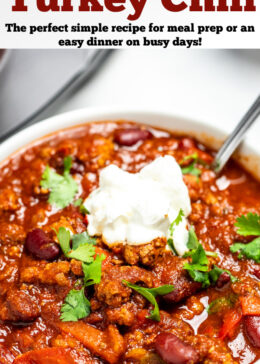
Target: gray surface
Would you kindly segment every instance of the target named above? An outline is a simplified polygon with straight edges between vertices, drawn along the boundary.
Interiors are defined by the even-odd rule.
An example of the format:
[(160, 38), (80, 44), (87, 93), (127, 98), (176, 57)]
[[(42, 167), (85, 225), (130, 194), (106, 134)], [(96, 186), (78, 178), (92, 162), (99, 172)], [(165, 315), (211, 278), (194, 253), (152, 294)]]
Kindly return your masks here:
[(0, 73), (0, 137), (30, 117), (46, 104), (79, 72), (84, 68), (87, 60), (92, 51), (86, 50), (12, 50), (6, 63)]

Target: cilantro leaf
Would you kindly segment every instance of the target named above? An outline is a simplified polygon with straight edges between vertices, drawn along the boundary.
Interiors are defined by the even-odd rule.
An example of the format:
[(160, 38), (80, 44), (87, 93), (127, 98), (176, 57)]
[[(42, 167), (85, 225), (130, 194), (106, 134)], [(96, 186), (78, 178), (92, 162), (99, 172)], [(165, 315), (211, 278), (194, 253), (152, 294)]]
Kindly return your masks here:
[(64, 302), (61, 308), (61, 314), (60, 319), (65, 322), (70, 321), (77, 321), (80, 319), (87, 317), (90, 313), (90, 303), (86, 297), (85, 298), (84, 289), (83, 287), (81, 290), (76, 290), (72, 289), (68, 294), (66, 297)]
[(83, 202), (83, 199), (81, 198), (79, 198), (73, 202), (73, 205), (77, 207), (80, 207)]
[(194, 152), (196, 153), (194, 153), (190, 155), (185, 156), (180, 163), (181, 166), (185, 161), (192, 160), (197, 162), (199, 158), (198, 153)]
[(82, 204), (81, 206), (80, 204), (80, 212), (85, 215), (89, 215), (90, 213), (88, 209)]
[(64, 177), (58, 174), (48, 166), (47, 166), (44, 171), (42, 175), (42, 179), (40, 183), (41, 187), (42, 187), (46, 189), (50, 189), (54, 188), (57, 184), (62, 183)]
[(86, 244), (90, 244), (95, 245), (96, 243), (96, 239), (90, 237), (87, 231), (84, 232), (80, 234), (76, 234), (72, 236), (72, 247), (74, 250), (78, 248), (80, 246)]
[(73, 202), (74, 206), (79, 207), (81, 213), (87, 215), (85, 214), (90, 214), (90, 213), (84, 205), (83, 203), (83, 199), (81, 198), (77, 199), (75, 202), (74, 200), (74, 204)]
[(70, 241), (71, 237), (69, 231), (63, 227), (60, 227), (57, 236), (62, 250), (64, 254), (67, 258), (76, 259), (84, 262), (89, 263), (93, 262), (95, 253), (95, 248), (93, 244), (95, 244), (96, 240), (92, 238), (85, 232), (81, 234), (76, 234), (72, 236), (72, 250), (70, 246)]
[(96, 284), (100, 283), (101, 279), (101, 274), (102, 262), (106, 257), (103, 253), (100, 257), (100, 255), (97, 255), (95, 259), (92, 263), (88, 264), (84, 263), (83, 262), (82, 267), (84, 275), (84, 285), (85, 287)]
[(193, 227), (192, 226), (189, 230), (188, 240), (187, 247), (191, 250), (197, 249), (199, 245), (199, 242), (197, 236)]
[(202, 283), (202, 287), (205, 288), (209, 287), (210, 285), (209, 275), (208, 272), (203, 272), (196, 270), (195, 270), (190, 266), (186, 266), (188, 267), (184, 267), (184, 269), (188, 270), (190, 277), (196, 282)]
[(215, 265), (214, 265), (212, 270), (209, 272), (209, 276), (212, 282), (215, 283), (216, 283), (220, 275), (224, 273), (225, 271), (230, 277), (230, 279), (232, 283), (236, 282), (238, 279), (234, 276), (227, 270), (224, 270), (219, 267)]
[(174, 246), (173, 235), (175, 227), (179, 225), (182, 220), (182, 219), (185, 215), (182, 209), (181, 208), (175, 220), (170, 224), (169, 231), (169, 237), (167, 241), (167, 243), (168, 245), (175, 255), (179, 255), (178, 254)]
[[(188, 257), (192, 255), (198, 247), (199, 245), (199, 241), (197, 237), (196, 233), (193, 227), (190, 227), (187, 245), (188, 249), (189, 247), (189, 252), (184, 253), (184, 257)], [(206, 256), (215, 257), (216, 257), (219, 255), (215, 252), (209, 251), (205, 251)]]
[(249, 213), (246, 215), (247, 216), (243, 215), (242, 216), (237, 218), (235, 225), (237, 227), (238, 227), (237, 233), (243, 236), (248, 236), (253, 235), (257, 236), (260, 235), (260, 215), (251, 213)]
[(71, 166), (72, 161), (71, 157), (66, 157), (64, 160), (64, 172), (63, 176), (58, 174), (48, 166), (46, 167), (44, 172), (40, 183), (41, 187), (49, 190), (50, 192), (48, 200), (49, 203), (58, 207), (63, 208), (69, 205), (72, 201), (78, 191), (78, 184), (69, 173)]
[(95, 253), (95, 247), (91, 244), (83, 244), (85, 245), (80, 245), (77, 249), (73, 250), (70, 251), (67, 255), (68, 258), (79, 260), (86, 263), (90, 263), (93, 262)]
[(209, 270), (208, 263), (209, 263), (207, 258), (206, 253), (202, 245), (200, 243), (195, 251), (194, 249), (190, 254), (190, 255), (192, 259), (192, 263), (185, 263), (184, 265), (184, 269), (187, 270), (190, 276), (194, 281), (202, 283), (202, 287), (208, 287), (210, 284), (209, 276), (208, 272)]
[(191, 161), (193, 161), (190, 165), (186, 167), (182, 167), (181, 169), (183, 174), (188, 174), (193, 175), (197, 177), (199, 177), (201, 174), (202, 173), (201, 170), (196, 167), (195, 168), (195, 164), (199, 162), (199, 157), (197, 153), (194, 153), (194, 154), (186, 156), (183, 159), (180, 163), (181, 166), (185, 161), (193, 160)]
[(192, 265), (197, 267), (196, 269), (203, 271), (207, 271), (208, 269), (208, 261), (205, 250), (201, 244), (199, 244), (198, 247), (191, 256), (192, 260)]
[(188, 174), (198, 177), (200, 176), (202, 172), (201, 171), (199, 168), (195, 167), (195, 162), (193, 162), (193, 163), (186, 167), (181, 168), (183, 174)]
[(171, 224), (169, 228), (170, 235), (172, 236), (174, 231), (175, 226), (178, 226), (182, 220), (182, 219), (185, 215), (182, 209), (181, 208), (176, 218)]
[(150, 312), (150, 316), (146, 317), (156, 321), (160, 321), (160, 315), (159, 308), (158, 304), (156, 300), (156, 296), (161, 295), (165, 295), (173, 291), (174, 290), (174, 286), (170, 285), (166, 285), (155, 288), (149, 289), (151, 288), (145, 288), (131, 283), (125, 280), (121, 281), (127, 286), (140, 294), (148, 300), (154, 307), (154, 309)]
[(70, 246), (70, 231), (63, 227), (60, 227), (58, 232), (57, 234), (58, 240), (60, 244), (60, 246), (65, 256), (68, 254), (71, 249)]
[(231, 244), (230, 251), (233, 253), (239, 252), (238, 258), (240, 259), (244, 257), (251, 259), (257, 262), (258, 263), (260, 263), (260, 237), (258, 237), (248, 244), (236, 243), (232, 245)]
[(63, 162), (64, 166), (64, 175), (69, 174), (70, 172), (70, 171), (72, 164), (72, 157), (70, 156), (66, 156), (68, 157), (65, 157)]
[(186, 256), (191, 256), (192, 259), (192, 263), (184, 263), (184, 269), (188, 271), (190, 276), (194, 281), (202, 283), (202, 287), (205, 288), (209, 286), (216, 283), (220, 275), (225, 272), (229, 274), (232, 284), (238, 279), (232, 275), (228, 270), (224, 270), (215, 265), (214, 265), (212, 269), (210, 270), (208, 265), (209, 263), (207, 256), (207, 252), (206, 252), (201, 244), (199, 244), (198, 248), (186, 254)]
[(167, 244), (172, 252), (173, 252), (173, 254), (177, 256), (179, 255), (175, 248), (174, 243), (172, 238), (170, 238), (167, 240)]

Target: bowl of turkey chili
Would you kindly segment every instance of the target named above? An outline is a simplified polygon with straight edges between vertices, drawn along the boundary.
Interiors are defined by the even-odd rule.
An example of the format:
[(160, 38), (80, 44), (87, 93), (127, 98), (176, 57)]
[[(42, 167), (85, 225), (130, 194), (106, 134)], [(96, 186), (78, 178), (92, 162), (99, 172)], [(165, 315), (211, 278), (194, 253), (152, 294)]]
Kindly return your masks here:
[[(57, 116), (34, 125), (16, 134), (1, 145), (0, 190), (0, 362), (5, 364), (128, 363), (156, 364), (163, 363), (256, 363), (260, 356), (260, 185), (259, 150), (245, 143), (219, 176), (209, 168), (216, 152), (225, 136), (222, 131), (199, 122), (180, 119), (166, 112), (85, 109)], [(159, 216), (167, 204), (170, 215)], [(179, 193), (185, 194), (186, 211)], [(139, 194), (136, 186), (145, 192)]]

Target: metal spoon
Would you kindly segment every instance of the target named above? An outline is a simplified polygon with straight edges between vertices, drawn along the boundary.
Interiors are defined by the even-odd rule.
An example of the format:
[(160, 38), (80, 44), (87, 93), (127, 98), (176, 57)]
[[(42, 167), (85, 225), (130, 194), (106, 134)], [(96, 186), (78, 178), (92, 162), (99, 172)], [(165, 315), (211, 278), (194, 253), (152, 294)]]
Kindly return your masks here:
[(245, 135), (248, 130), (255, 121), (260, 114), (260, 94), (258, 97), (242, 119), (234, 130), (224, 143), (218, 152), (212, 164), (212, 166), (216, 173), (219, 173), (223, 168), (229, 159), (241, 142)]

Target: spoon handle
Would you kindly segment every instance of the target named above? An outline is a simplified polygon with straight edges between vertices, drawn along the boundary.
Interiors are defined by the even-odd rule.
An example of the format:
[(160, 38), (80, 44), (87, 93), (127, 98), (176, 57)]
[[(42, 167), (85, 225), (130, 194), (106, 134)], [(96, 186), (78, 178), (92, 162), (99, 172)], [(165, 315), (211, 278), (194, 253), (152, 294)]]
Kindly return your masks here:
[(213, 163), (213, 167), (215, 172), (219, 173), (223, 168), (229, 159), (241, 142), (245, 135), (247, 131), (256, 120), (260, 113), (260, 94), (242, 119), (232, 133), (227, 139), (222, 146), (218, 152)]

